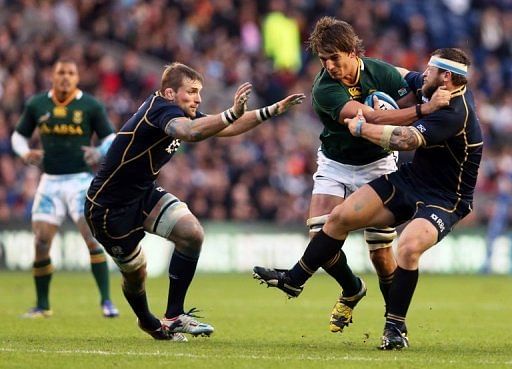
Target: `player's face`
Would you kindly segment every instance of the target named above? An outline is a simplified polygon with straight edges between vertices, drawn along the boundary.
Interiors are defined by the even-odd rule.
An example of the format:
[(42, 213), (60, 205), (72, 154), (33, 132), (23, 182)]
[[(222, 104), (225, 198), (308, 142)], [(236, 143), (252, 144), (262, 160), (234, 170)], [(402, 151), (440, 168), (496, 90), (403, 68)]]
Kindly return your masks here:
[(185, 78), (182, 84), (174, 94), (173, 98), (175, 103), (183, 110), (188, 117), (195, 118), (198, 107), (202, 100), (201, 99), (200, 93), (203, 87), (201, 82), (196, 80)]
[(53, 88), (60, 94), (67, 95), (73, 92), (76, 88), (79, 81), (79, 78), (77, 66), (75, 63), (60, 62), (56, 64), (53, 73)]
[(336, 80), (340, 81), (345, 84), (354, 84), (357, 77), (358, 63), (355, 53), (340, 52), (330, 53), (319, 51), (318, 56), (323, 66), (331, 77)]
[(431, 66), (427, 66), (427, 69), (424, 71), (423, 76), (422, 95), (429, 99), (430, 99), (437, 88), (444, 85), (443, 73), (441, 73), (437, 67)]

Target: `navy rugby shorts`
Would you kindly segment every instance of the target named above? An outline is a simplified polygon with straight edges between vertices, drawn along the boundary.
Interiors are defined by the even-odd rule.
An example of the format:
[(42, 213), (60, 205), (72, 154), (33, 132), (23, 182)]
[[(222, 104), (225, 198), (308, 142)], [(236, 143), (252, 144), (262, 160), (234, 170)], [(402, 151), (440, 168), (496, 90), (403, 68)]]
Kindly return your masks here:
[(158, 202), (167, 192), (160, 187), (154, 186), (152, 189), (147, 191), (145, 196), (136, 201), (127, 205), (116, 207), (104, 207), (93, 204), (87, 198), (85, 204), (85, 218), (94, 236), (112, 257), (120, 258), (131, 254), (145, 235), (143, 224), (146, 217)]
[(399, 171), (382, 176), (370, 182), (369, 185), (374, 189), (385, 205), (394, 215), (396, 223), (389, 226), (396, 226), (412, 219), (420, 218), (428, 220), (438, 231), (438, 242), (448, 234), (457, 223), (471, 211), (471, 205), (465, 201), (459, 201), (456, 207), (454, 201), (449, 199), (433, 189), (422, 189), (417, 185), (412, 183), (407, 176)]

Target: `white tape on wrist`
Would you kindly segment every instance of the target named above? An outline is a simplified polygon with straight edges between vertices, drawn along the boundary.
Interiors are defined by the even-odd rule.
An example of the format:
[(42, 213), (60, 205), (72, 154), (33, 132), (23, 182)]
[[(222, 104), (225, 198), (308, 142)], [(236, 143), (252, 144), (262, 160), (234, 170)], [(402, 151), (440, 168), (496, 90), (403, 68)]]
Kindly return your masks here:
[(237, 118), (237, 117), (231, 108), (230, 108), (221, 113), (221, 118), (223, 122), (226, 126), (231, 125)]

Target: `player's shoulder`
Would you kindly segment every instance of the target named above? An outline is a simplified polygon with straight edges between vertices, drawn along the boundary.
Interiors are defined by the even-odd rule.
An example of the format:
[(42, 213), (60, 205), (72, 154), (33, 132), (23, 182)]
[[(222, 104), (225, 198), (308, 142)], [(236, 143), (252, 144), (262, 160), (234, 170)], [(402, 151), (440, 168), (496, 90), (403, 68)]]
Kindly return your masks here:
[(47, 91), (43, 92), (40, 92), (33, 95), (26, 101), (26, 105), (29, 106), (33, 106), (46, 102), (50, 99), (49, 92)]
[(374, 70), (395, 70), (396, 72), (396, 68), (391, 64), (380, 59), (373, 58), (369, 57), (361, 57), (365, 69)]
[(384, 82), (389, 81), (390, 78), (401, 78), (400, 74), (396, 68), (392, 65), (386, 62), (379, 59), (364, 57), (361, 58), (363, 65), (363, 73), (371, 75), (374, 79), (380, 81)]

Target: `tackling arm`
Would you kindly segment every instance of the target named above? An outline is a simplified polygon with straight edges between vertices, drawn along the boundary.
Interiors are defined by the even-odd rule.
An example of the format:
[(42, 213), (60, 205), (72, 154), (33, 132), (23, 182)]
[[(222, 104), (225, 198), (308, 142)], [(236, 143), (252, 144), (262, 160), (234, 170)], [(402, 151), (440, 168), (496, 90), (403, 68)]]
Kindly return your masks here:
[(347, 118), (343, 121), (347, 125), (352, 135), (363, 138), (386, 149), (401, 151), (409, 151), (414, 150), (424, 144), (422, 136), (415, 127), (405, 127), (390, 125), (378, 125), (367, 123), (361, 110), (359, 110), (357, 115), (351, 119)]
[[(348, 101), (340, 112), (339, 118), (339, 122), (343, 123), (346, 118), (354, 117), (360, 108), (363, 113), (366, 120), (378, 125), (392, 124), (398, 126), (406, 126), (421, 118), (422, 116), (430, 114), (449, 104), (451, 94), (444, 86), (440, 86), (436, 91), (428, 102), (397, 110), (385, 110), (373, 109), (356, 101)], [(410, 93), (400, 100), (400, 106), (405, 106), (411, 103), (412, 99), (416, 99), (413, 93), (409, 92)]]

